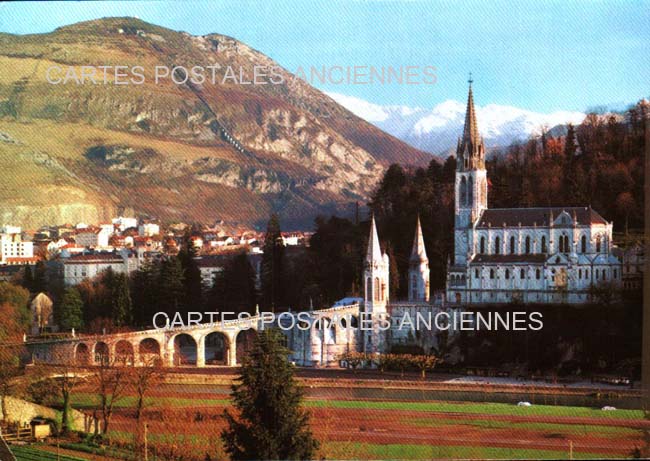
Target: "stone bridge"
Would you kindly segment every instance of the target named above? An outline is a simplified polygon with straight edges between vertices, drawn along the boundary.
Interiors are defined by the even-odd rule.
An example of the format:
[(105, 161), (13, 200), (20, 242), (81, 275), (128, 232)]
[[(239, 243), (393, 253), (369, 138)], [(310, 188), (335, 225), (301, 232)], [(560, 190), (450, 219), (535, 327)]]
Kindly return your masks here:
[[(251, 347), (255, 332), (266, 327), (280, 326), (287, 339), (287, 345), (292, 351), (292, 358), (300, 358), (299, 363), (303, 365), (322, 365), (334, 360), (337, 354), (356, 347), (359, 340), (358, 320), (359, 304), (298, 313), (279, 313), (274, 321), (270, 322), (264, 314), (236, 320), (227, 320), (215, 323), (107, 334), (73, 334), (62, 337), (29, 337), (25, 344), (35, 361), (57, 364), (71, 364), (91, 366), (103, 363), (122, 363), (136, 366), (149, 365), (156, 362), (166, 367), (187, 366), (203, 367), (216, 365), (236, 366)], [(330, 320), (337, 317), (348, 316), (349, 321), (344, 320), (336, 324)], [(299, 325), (304, 328), (304, 318), (309, 318), (309, 328), (305, 330), (298, 329)], [(346, 327), (340, 329), (340, 323)]]

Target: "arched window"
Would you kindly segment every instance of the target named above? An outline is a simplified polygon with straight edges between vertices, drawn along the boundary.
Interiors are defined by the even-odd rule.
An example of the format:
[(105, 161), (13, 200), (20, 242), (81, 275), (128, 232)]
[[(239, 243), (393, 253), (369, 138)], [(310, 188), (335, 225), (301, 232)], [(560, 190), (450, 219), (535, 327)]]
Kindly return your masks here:
[(582, 279), (582, 269), (579, 269), (579, 279)]
[(615, 268), (613, 271), (613, 277), (615, 280), (618, 276), (617, 270)]
[(473, 192), (474, 194), (473, 187), (473, 182), (470, 178), (470, 181), (468, 181), (468, 185), (467, 202), (468, 206), (470, 206), (471, 207), (473, 203)]
[(541, 275), (540, 270), (541, 269), (536, 269), (536, 279), (539, 280)]
[(475, 269), (475, 278), (477, 278), (478, 280), (479, 276), (479, 269)]
[(494, 269), (490, 269), (490, 279), (494, 279)]
[(596, 269), (595, 275), (595, 279), (598, 280), (599, 278), (599, 273), (600, 273), (598, 269)]
[(516, 237), (512, 236), (510, 238), (510, 254), (515, 254), (515, 238)]
[(480, 254), (485, 254), (485, 238), (483, 235), (480, 240)]
[(500, 248), (501, 244), (500, 239), (498, 236), (495, 239), (495, 254), (500, 254)]
[(546, 239), (545, 236), (542, 236), (541, 241), (541, 251), (542, 253), (546, 253), (547, 251)]
[(460, 206), (465, 206), (467, 203), (467, 181), (465, 176), (463, 176), (461, 180), (460, 187), (460, 193), (459, 202)]
[(587, 244), (586, 237), (584, 234), (581, 238), (581, 251), (582, 253), (586, 253), (587, 251)]
[(599, 234), (596, 239), (596, 252), (599, 253), (601, 252), (601, 237)]
[(530, 246), (531, 242), (530, 240), (530, 236), (526, 236), (525, 243), (525, 250), (526, 254), (530, 254)]
[(373, 299), (372, 280), (372, 278), (371, 277), (367, 277), (366, 282), (366, 299), (372, 301)]
[(380, 283), (379, 278), (375, 278), (374, 289), (375, 301), (380, 301)]
[(525, 271), (522, 267), (522, 269), (520, 269), (520, 278), (523, 280), (525, 277)]
[(505, 272), (505, 278), (508, 279), (510, 278), (510, 273), (509, 269), (506, 269)]

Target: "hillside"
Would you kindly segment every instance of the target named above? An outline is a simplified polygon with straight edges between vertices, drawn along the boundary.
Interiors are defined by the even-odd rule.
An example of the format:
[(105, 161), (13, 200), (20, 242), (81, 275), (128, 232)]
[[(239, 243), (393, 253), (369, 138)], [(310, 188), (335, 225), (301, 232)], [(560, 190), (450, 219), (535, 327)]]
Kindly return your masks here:
[[(47, 34), (19, 36), (0, 34), (0, 217), (0, 223), (14, 223), (29, 227), (54, 223), (103, 220), (123, 210), (168, 221), (199, 221), (208, 223), (219, 220), (260, 226), (273, 211), (279, 212), (286, 227), (309, 226), (315, 215), (343, 209), (356, 200), (365, 201), (389, 164), (426, 165), (433, 157), (392, 137), (338, 105), (335, 101), (282, 69), (283, 84), (247, 85), (219, 81), (215, 84), (176, 85), (168, 78), (154, 83), (155, 66), (219, 66), (251, 71), (256, 66), (279, 66), (274, 61), (233, 38), (215, 34), (196, 37), (129, 18), (110, 18), (74, 24)], [(49, 67), (73, 68), (79, 76), (83, 66), (143, 66), (144, 84), (116, 85), (111, 73), (106, 83), (52, 84), (45, 79)]]

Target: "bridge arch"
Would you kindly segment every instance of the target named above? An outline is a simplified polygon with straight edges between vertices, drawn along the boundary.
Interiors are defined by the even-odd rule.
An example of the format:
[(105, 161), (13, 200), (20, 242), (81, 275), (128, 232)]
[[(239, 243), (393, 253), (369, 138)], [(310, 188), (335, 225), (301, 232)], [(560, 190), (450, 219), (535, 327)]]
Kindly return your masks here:
[(231, 346), (227, 335), (220, 331), (212, 331), (205, 335), (202, 341), (204, 347), (202, 351), (198, 351), (204, 353), (204, 363), (207, 365), (228, 365), (228, 353)]
[(114, 355), (116, 363), (124, 365), (129, 365), (131, 366), (135, 364), (135, 352), (134, 347), (132, 343), (126, 340), (119, 340), (115, 345), (114, 351)]
[(194, 337), (186, 333), (179, 333), (171, 338), (170, 342), (173, 355), (173, 366), (190, 365), (197, 366), (198, 348), (198, 344)]
[(235, 342), (236, 352), (236, 363), (242, 363), (242, 360), (249, 354), (253, 347), (257, 335), (257, 331), (251, 328), (249, 329), (243, 329), (238, 332), (236, 336)]
[(94, 346), (94, 362), (96, 365), (107, 364), (110, 362), (110, 351), (109, 347), (107, 343), (103, 341), (98, 341)]
[(77, 365), (86, 366), (91, 364), (91, 356), (90, 349), (86, 343), (78, 343), (75, 348), (75, 362)]
[(156, 339), (152, 338), (144, 338), (139, 342), (138, 347), (138, 353), (139, 359), (141, 364), (147, 366), (154, 365), (158, 365), (162, 358), (161, 353), (161, 345)]

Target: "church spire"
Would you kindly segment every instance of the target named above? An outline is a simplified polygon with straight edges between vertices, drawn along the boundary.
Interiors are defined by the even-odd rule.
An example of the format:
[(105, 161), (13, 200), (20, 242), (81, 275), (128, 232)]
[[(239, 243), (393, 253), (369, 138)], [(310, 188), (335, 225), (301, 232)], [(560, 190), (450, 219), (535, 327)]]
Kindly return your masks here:
[(470, 72), (470, 77), (468, 81), (469, 85), (469, 89), (468, 96), (463, 136), (463, 144), (467, 144), (472, 147), (477, 146), (480, 140), (477, 126), (476, 115), (473, 98), (473, 94), (472, 85), (473, 81)]
[(410, 262), (415, 263), (428, 262), (428, 258), (426, 253), (419, 215), (418, 214), (417, 221), (416, 230), (411, 254), (410, 258)]
[(459, 140), (459, 144), (457, 148), (457, 158), (459, 161), (459, 169), (466, 168), (471, 168), (482, 167), (484, 152), (483, 140), (479, 133), (476, 115), (476, 110), (474, 105), (472, 84), (473, 82), (470, 72), (470, 77), (468, 81), (469, 87), (465, 120), (462, 138)]
[(370, 233), (369, 237), (367, 254), (366, 259), (367, 262), (380, 261), (382, 260), (382, 256), (379, 241), (375, 220), (373, 212), (371, 220)]

